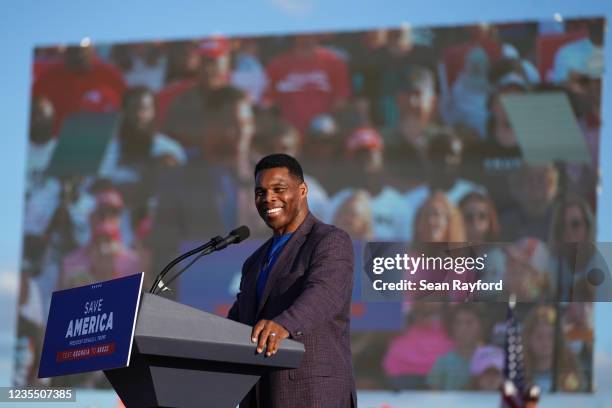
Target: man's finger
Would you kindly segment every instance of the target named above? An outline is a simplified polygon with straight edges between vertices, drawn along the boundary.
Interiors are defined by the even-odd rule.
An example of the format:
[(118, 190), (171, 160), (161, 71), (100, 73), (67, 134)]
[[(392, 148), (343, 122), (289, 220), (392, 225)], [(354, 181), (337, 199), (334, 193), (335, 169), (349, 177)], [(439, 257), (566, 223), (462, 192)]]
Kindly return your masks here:
[(268, 338), (266, 356), (270, 356), (276, 352), (275, 350), (278, 348), (279, 337), (277, 332), (271, 331)]
[(277, 336), (277, 339), (275, 343), (274, 348), (272, 351), (272, 354), (276, 354), (276, 353), (280, 347), (281, 342), (283, 339), (283, 337)]
[(267, 324), (260, 333), (259, 335), (259, 339), (257, 347), (257, 352), (260, 353), (263, 351), (264, 347), (266, 344), (269, 336), (270, 330), (269, 326)]
[(262, 318), (253, 328), (253, 329), (251, 337), (252, 342), (256, 343), (258, 339), (261, 332), (265, 326), (265, 325), (267, 321), (263, 319)]

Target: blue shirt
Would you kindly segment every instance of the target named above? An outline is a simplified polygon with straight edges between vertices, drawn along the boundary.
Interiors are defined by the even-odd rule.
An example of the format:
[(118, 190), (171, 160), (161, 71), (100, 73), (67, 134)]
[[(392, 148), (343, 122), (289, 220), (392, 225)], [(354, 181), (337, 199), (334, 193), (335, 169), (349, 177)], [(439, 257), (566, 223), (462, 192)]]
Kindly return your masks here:
[(267, 255), (266, 261), (258, 277), (256, 291), (257, 306), (258, 305), (263, 294), (269, 273), (277, 259), (280, 253), (288, 241), (291, 237), (293, 233), (289, 233), (279, 236), (275, 236), (269, 249)]

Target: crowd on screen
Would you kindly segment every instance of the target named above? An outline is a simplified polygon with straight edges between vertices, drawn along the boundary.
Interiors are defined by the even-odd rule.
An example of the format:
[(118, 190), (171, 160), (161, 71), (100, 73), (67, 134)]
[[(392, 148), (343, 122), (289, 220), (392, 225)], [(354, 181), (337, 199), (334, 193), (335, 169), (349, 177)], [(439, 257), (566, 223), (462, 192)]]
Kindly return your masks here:
[[(310, 209), (320, 219), (345, 229), (357, 241), (406, 241), (415, 248), (430, 242), (510, 243), (490, 254), (494, 265), (485, 280), (505, 279), (513, 291), (534, 302), (575, 286), (581, 294), (591, 290), (580, 283), (594, 261), (587, 255), (569, 278), (555, 272), (568, 267), (561, 243), (594, 241), (600, 120), (603, 20), (569, 20), (564, 23), (525, 23), (418, 29), (410, 27), (354, 32), (247, 38), (210, 37), (196, 40), (39, 48), (35, 50), (29, 134), (18, 350), (15, 374), (16, 384), (36, 384), (35, 368), (51, 291), (145, 271), (145, 287), (186, 241), (200, 242), (245, 223), (257, 238), (270, 235), (253, 206), (253, 166), (265, 154), (281, 152), (297, 157), (304, 169)], [(405, 328), (395, 333), (355, 333), (354, 344), (356, 375), (360, 388), (492, 390), (499, 386), (503, 364), (502, 314), (474, 306), (417, 302), (405, 305)], [(561, 367), (553, 374), (553, 330), (557, 309), (538, 306), (522, 311), (527, 377), (548, 391), (554, 374), (563, 391), (590, 390), (593, 331), (590, 303), (563, 308)], [(566, 94), (591, 156), (589, 164), (525, 164), (521, 145), (501, 99), (506, 95), (551, 91)], [(47, 172), (68, 122), (82, 126), (84, 139), (95, 115), (114, 117), (116, 122), (93, 173), (78, 172), (59, 178)], [(79, 385), (98, 386), (105, 380), (83, 375)], [(539, 135), (550, 139), (554, 150), (554, 135)]]

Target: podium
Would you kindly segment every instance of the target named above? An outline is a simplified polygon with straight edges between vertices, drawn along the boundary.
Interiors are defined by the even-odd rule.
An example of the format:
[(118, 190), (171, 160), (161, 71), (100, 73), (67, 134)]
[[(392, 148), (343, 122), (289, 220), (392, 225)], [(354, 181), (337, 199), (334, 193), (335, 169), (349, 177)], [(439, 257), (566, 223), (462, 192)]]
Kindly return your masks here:
[(265, 357), (265, 353), (256, 354), (255, 344), (250, 341), (252, 327), (181, 304), (156, 295), (145, 293), (142, 298), (138, 314), (129, 367), (103, 371), (127, 408), (138, 407), (236, 407), (263, 374), (276, 370), (295, 368), (299, 366), (304, 350), (303, 344), (289, 339), (284, 340), (280, 349), (273, 357)]

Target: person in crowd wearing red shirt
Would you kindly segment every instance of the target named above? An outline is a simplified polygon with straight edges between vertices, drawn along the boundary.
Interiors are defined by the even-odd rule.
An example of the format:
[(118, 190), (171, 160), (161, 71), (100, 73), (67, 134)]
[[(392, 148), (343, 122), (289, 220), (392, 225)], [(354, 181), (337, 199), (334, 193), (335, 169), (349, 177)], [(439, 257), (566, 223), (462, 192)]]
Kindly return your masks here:
[(294, 125), (303, 135), (313, 117), (331, 111), (342, 105), (350, 96), (350, 82), (346, 64), (335, 52), (318, 45), (317, 36), (304, 35), (296, 37), (292, 49), (278, 56), (270, 61), (266, 68), (269, 82), (267, 91), (265, 96), (266, 102), (279, 108), (283, 119)]
[(126, 88), (124, 81), (120, 72), (117, 68), (98, 59), (92, 46), (71, 46), (66, 49), (63, 60), (54, 63), (43, 72), (33, 85), (33, 95), (47, 97), (55, 108), (54, 130), (56, 134), (64, 119), (70, 114), (82, 110), (102, 112), (114, 111), (119, 109), (123, 93)]

